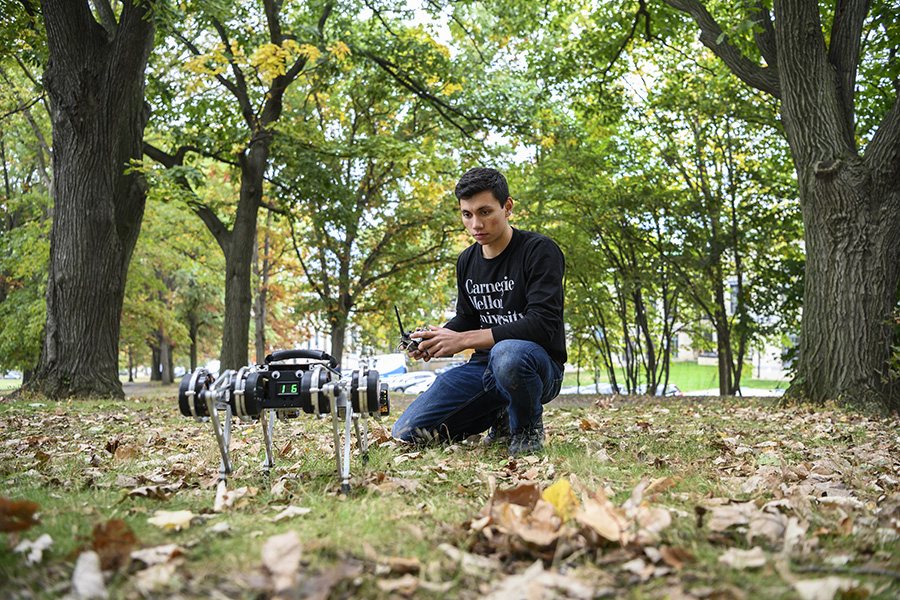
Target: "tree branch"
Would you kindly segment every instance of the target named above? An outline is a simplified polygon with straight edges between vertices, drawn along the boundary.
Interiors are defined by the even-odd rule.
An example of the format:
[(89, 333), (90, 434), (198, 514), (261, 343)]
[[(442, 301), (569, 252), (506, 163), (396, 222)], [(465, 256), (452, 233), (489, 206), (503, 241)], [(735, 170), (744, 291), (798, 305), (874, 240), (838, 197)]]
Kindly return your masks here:
[(610, 71), (616, 63), (625, 49), (634, 38), (642, 16), (645, 18), (645, 33), (648, 38), (651, 36), (650, 21), (650, 15), (646, 7), (645, 0), (639, 0), (639, 6), (634, 18), (630, 32), (625, 37), (613, 56), (608, 63), (600, 76), (600, 85), (602, 90)]
[[(456, 16), (455, 12), (451, 12), (450, 17), (465, 34), (465, 36), (471, 44), (481, 60), (481, 63), (486, 65), (488, 62), (477, 42), (475, 33), (471, 31), (466, 27), (465, 23)], [(442, 7), (434, 0), (424, 0), (438, 11), (442, 11)]]
[(229, 58), (229, 65), (235, 78), (234, 84), (220, 74), (215, 77), (224, 85), (230, 83), (232, 87), (226, 86), (238, 100), (243, 118), (253, 132), (257, 127), (257, 121), (256, 114), (252, 108), (245, 77), (239, 66), (235, 61), (231, 51), (231, 44), (227, 32), (222, 24), (217, 19), (212, 18), (211, 23), (218, 34), (220, 39), (224, 45), (226, 54)]
[[(780, 98), (781, 92), (777, 66), (773, 65), (762, 67), (742, 55), (738, 49), (730, 43), (728, 37), (702, 3), (698, 0), (663, 0), (670, 6), (682, 12), (689, 14), (701, 30), (700, 41), (722, 60), (729, 69), (747, 85)], [(721, 36), (723, 41), (718, 43)]]
[(754, 31), (754, 38), (758, 49), (766, 62), (770, 66), (777, 67), (777, 45), (773, 23), (771, 14), (767, 6), (761, 0), (757, 0), (755, 4), (750, 10), (749, 14), (751, 19), (756, 22), (762, 31)]
[(110, 40), (116, 36), (118, 25), (115, 15), (108, 0), (91, 0), (99, 17), (101, 24), (107, 32)]
[[(370, 52), (360, 50), (361, 54), (374, 62), (398, 82), (402, 86), (418, 97), (425, 100), (445, 119), (465, 136), (470, 138), (474, 128), (471, 124), (473, 119), (461, 111), (435, 96), (416, 82), (397, 65)], [(456, 117), (471, 123), (468, 127), (457, 122)]]
[(284, 216), (289, 216), (289, 211), (274, 204), (268, 202), (262, 201), (260, 204), (260, 206), (266, 209), (270, 212)]
[(0, 116), (0, 120), (4, 119), (11, 114), (21, 111), (44, 152), (52, 159), (52, 151), (42, 131), (31, 114), (30, 107), (43, 99), (44, 95), (39, 95), (28, 103), (24, 102), (16, 91), (12, 82), (5, 70), (0, 65), (0, 74), (7, 83), (8, 89), (13, 90), (13, 94), (16, 101), (19, 106), (12, 111)]
[(900, 103), (896, 98), (893, 105), (879, 126), (867, 148), (864, 154), (865, 159), (873, 171), (873, 176), (883, 181), (892, 182), (892, 190), (900, 189)]
[[(285, 73), (274, 78), (267, 95), (264, 107), (260, 112), (260, 126), (265, 127), (279, 118), (283, 107), (283, 97), (286, 90), (301, 72), (308, 62), (308, 56), (301, 54)], [(282, 34), (281, 25), (277, 14), (282, 4), (273, 0), (266, 0), (266, 15), (270, 33), (270, 41), (280, 46), (286, 37)], [(319, 37), (322, 37), (325, 24), (334, 7), (329, 3), (325, 7), (318, 23)]]
[[(245, 84), (241, 87), (232, 82), (220, 74), (216, 74), (215, 79), (233, 95), (238, 102), (245, 121), (252, 129), (255, 124), (255, 117), (246, 92), (246, 88)], [(183, 43), (194, 56), (201, 56), (202, 54), (197, 46), (192, 42), (183, 36), (180, 32), (174, 31), (173, 35)], [(233, 69), (240, 73), (240, 72), (229, 58)], [(230, 53), (230, 47), (226, 45), (226, 52)], [(243, 75), (241, 74), (241, 81), (243, 84)]]
[(269, 32), (270, 41), (275, 44), (280, 46), (284, 38), (283, 37), (281, 25), (278, 15), (282, 7), (282, 0), (264, 0), (263, 5), (267, 25)]
[(836, 69), (838, 80), (839, 94), (842, 104), (841, 108), (845, 123), (846, 131), (850, 132), (854, 131), (854, 102), (856, 81), (860, 52), (862, 32), (872, 0), (840, 0), (836, 3), (828, 54), (829, 63)]
[(294, 249), (303, 271), (314, 292), (322, 299), (325, 300), (329, 299), (328, 297), (318, 285), (318, 281), (313, 278), (299, 249), (297, 243), (293, 220), (289, 218), (288, 220), (291, 232), (291, 238)]
[[(184, 175), (178, 175), (175, 179), (179, 186), (190, 195), (191, 199), (187, 201), (189, 208), (202, 220), (214, 237), (222, 250), (227, 254), (228, 248), (231, 242), (231, 233), (213, 210), (201, 201)], [(166, 152), (144, 141), (143, 146), (143, 153), (168, 169), (178, 166), (182, 166), (188, 147), (181, 147), (174, 155)]]
[(321, 16), (318, 22), (317, 27), (320, 37), (324, 36), (324, 27), (333, 9), (333, 3), (329, 2), (325, 7)]

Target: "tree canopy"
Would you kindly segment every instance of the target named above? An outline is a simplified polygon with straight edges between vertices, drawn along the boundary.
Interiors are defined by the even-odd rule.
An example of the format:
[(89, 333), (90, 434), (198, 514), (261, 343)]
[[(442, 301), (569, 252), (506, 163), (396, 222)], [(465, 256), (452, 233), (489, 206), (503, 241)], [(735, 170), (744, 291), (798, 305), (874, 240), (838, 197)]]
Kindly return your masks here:
[[(436, 321), (452, 306), (452, 259), (466, 242), (451, 188), (467, 167), (488, 163), (506, 172), (517, 203), (515, 226), (539, 230), (557, 239), (567, 255), (567, 314), (573, 363), (606, 374), (622, 391), (665, 387), (679, 338), (716, 357), (721, 394), (738, 394), (750, 351), (799, 338), (793, 394), (821, 402), (834, 397), (881, 412), (898, 407), (896, 357), (900, 275), (900, 110), (897, 106), (900, 37), (893, 2), (626, 0), (607, 4), (559, 0), (544, 2), (308, 2), (61, 3), (5, 2), (0, 31), (0, 157), (3, 169), (0, 277), (0, 333), (0, 368), (34, 372), (36, 386), (53, 395), (119, 393), (114, 371), (127, 361), (152, 362), (155, 373), (213, 358), (232, 368), (279, 345), (300, 345), (316, 330), (329, 334), (332, 351), (384, 352), (393, 348), (392, 305)], [(94, 366), (77, 375), (62, 341), (92, 339)], [(101, 71), (119, 82), (108, 89), (91, 84)]]

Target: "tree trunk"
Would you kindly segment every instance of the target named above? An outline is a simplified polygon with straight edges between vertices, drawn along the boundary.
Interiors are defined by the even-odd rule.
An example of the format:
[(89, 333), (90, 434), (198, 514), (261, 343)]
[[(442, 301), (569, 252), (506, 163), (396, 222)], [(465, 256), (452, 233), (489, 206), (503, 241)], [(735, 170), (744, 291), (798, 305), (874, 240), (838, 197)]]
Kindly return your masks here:
[(887, 206), (900, 204), (900, 193), (877, 184), (860, 161), (839, 161), (829, 167), (807, 164), (807, 189), (801, 193), (807, 252), (803, 315), (799, 353), (800, 361), (795, 382), (807, 397), (817, 399), (840, 398), (862, 409), (886, 412), (900, 408), (897, 396), (891, 397), (886, 376), (892, 333), (891, 317), (898, 282), (900, 223), (900, 213), (895, 208), (888, 218)]
[(154, 345), (150, 347), (151, 351), (151, 366), (150, 381), (161, 381), (161, 351), (159, 345)]
[(339, 366), (342, 364), (343, 355), (346, 331), (346, 322), (343, 321), (333, 327), (330, 335), (331, 339), (331, 350), (330, 355), (335, 358)]
[(723, 35), (722, 30), (699, 0), (664, 0), (668, 4), (691, 15), (702, 31), (700, 40), (744, 82), (781, 100), (782, 121), (797, 175), (806, 247), (806, 272), (798, 370), (788, 394), (807, 398), (819, 404), (835, 398), (861, 409), (884, 413), (900, 409), (896, 379), (888, 372), (892, 316), (900, 273), (900, 107), (896, 93), (884, 99), (888, 110), (867, 143), (865, 153), (860, 156), (855, 105), (856, 84), (870, 2), (842, 2), (836, 9), (827, 40), (823, 30), (819, 3), (812, 0), (774, 0), (774, 19), (762, 3), (757, 3), (751, 14), (760, 31), (755, 41), (767, 64), (766, 68), (745, 59)]
[(41, 355), (33, 380), (27, 387), (51, 398), (102, 396), (125, 397), (118, 376), (118, 347), (120, 318), (128, 265), (139, 231), (145, 205), (146, 185), (139, 173), (125, 173), (131, 159), (140, 160), (143, 131), (149, 115), (144, 103), (144, 73), (154, 38), (154, 21), (150, 13), (153, 2), (124, 2), (119, 24), (110, 33), (95, 21), (87, 2), (68, 0), (43, 0), (42, 9), (50, 56), (43, 80), (50, 100), (53, 135), (53, 181), (51, 193), (55, 203), (46, 298), (47, 315)]
[(163, 385), (171, 384), (173, 381), (171, 346), (165, 336), (164, 332), (161, 328), (159, 332), (160, 337), (159, 352), (159, 364), (160, 380)]
[(267, 227), (264, 237), (262, 260), (257, 256), (255, 260), (255, 270), (258, 282), (258, 290), (254, 305), (255, 337), (256, 363), (261, 364), (267, 354), (266, 333), (267, 311), (267, 295), (270, 269), (269, 254), (271, 246), (271, 236), (268, 228), (271, 224), (271, 211), (267, 216)]
[(197, 367), (197, 343), (199, 327), (197, 320), (192, 315), (189, 319), (190, 354), (190, 372), (194, 372)]
[(890, 396), (885, 375), (889, 359), (892, 330), (890, 321), (895, 302), (900, 268), (900, 183), (898, 179), (898, 107), (896, 102), (861, 158), (856, 147), (853, 112), (853, 84), (844, 80), (856, 72), (858, 47), (843, 39), (831, 41), (836, 48), (827, 49), (819, 24), (816, 4), (796, 6), (776, 2), (780, 76), (782, 88), (782, 115), (797, 174), (806, 246), (806, 271), (798, 371), (794, 384), (801, 394), (817, 402), (835, 398), (861, 409), (885, 413), (900, 408), (900, 399)]
[(248, 150), (240, 157), (241, 175), (240, 198), (228, 243), (222, 246), (226, 261), (225, 309), (222, 347), (220, 357), (222, 372), (226, 369), (237, 369), (247, 364), (249, 329), (252, 301), (252, 291), (251, 280), (253, 249), (256, 243), (258, 209), (262, 202), (264, 174), (273, 137), (269, 131), (259, 131), (253, 136)]

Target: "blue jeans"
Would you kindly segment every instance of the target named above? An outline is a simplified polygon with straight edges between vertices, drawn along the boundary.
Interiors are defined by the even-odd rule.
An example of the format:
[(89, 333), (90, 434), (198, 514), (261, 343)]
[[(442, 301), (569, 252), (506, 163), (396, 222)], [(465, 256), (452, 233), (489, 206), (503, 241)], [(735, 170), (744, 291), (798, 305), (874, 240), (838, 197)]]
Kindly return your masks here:
[(563, 369), (551, 359), (544, 348), (534, 342), (519, 340), (505, 340), (498, 343), (491, 349), (488, 361), (472, 361), (440, 374), (430, 388), (413, 401), (401, 415), (392, 430), (393, 438), (410, 442), (421, 442), (433, 440), (460, 440), (487, 430), (504, 410), (508, 411), (511, 431), (516, 432), (536, 426), (541, 422), (542, 406), (557, 396), (561, 386)]

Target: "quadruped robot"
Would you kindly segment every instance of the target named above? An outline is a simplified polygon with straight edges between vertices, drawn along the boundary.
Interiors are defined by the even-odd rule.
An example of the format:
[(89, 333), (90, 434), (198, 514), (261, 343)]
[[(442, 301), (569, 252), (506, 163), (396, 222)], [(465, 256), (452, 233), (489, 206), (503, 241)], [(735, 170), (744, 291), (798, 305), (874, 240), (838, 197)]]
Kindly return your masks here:
[[(233, 472), (229, 449), (233, 417), (260, 421), (266, 454), (263, 466), (267, 472), (275, 465), (272, 447), (275, 418), (285, 420), (299, 417), (301, 411), (323, 419), (331, 414), (334, 440), (334, 455), (342, 493), (349, 493), (351, 441), (351, 427), (355, 433), (363, 462), (368, 461), (368, 431), (367, 416), (379, 417), (389, 415), (390, 403), (387, 383), (381, 383), (378, 370), (369, 369), (365, 360), (346, 377), (342, 378), (335, 358), (319, 350), (294, 349), (274, 352), (266, 357), (263, 364), (243, 367), (237, 370), (227, 370), (214, 378), (208, 370), (200, 368), (184, 376), (179, 387), (178, 400), (181, 413), (200, 422), (211, 421), (221, 457), (219, 474), (222, 481)], [(219, 412), (224, 412), (224, 418), (220, 418)]]

